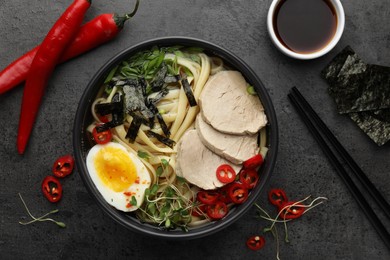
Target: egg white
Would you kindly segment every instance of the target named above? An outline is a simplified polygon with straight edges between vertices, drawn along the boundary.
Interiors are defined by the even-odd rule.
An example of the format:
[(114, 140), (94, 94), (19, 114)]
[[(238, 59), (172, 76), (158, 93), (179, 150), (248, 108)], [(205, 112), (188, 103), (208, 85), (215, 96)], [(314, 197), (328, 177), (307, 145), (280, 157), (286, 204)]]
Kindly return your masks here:
[[(96, 187), (101, 194), (105, 201), (117, 209), (125, 212), (134, 211), (140, 207), (144, 200), (145, 189), (150, 187), (151, 179), (149, 172), (139, 158), (133, 154), (127, 151), (125, 147), (118, 143), (111, 142), (102, 145), (98, 144), (92, 147), (87, 156), (86, 161), (88, 171), (90, 176)], [(132, 184), (124, 191), (117, 192), (106, 186), (99, 176), (97, 172), (96, 166), (94, 162), (97, 154), (100, 150), (107, 147), (111, 147), (116, 149), (120, 149), (124, 151), (128, 158), (129, 162), (133, 162), (136, 169), (138, 180)], [(137, 205), (131, 205), (130, 202), (133, 195), (137, 201)]]

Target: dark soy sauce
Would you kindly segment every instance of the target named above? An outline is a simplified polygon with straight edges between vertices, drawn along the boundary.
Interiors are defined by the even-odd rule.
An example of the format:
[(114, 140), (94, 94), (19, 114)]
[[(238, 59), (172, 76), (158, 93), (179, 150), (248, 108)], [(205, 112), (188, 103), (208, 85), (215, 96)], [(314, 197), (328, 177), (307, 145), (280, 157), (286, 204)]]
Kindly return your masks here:
[(307, 54), (318, 51), (325, 47), (332, 39), (336, 31), (337, 23), (337, 18), (335, 9), (329, 0), (281, 0), (277, 5), (273, 18), (273, 24), (277, 37), (285, 47), (297, 53)]

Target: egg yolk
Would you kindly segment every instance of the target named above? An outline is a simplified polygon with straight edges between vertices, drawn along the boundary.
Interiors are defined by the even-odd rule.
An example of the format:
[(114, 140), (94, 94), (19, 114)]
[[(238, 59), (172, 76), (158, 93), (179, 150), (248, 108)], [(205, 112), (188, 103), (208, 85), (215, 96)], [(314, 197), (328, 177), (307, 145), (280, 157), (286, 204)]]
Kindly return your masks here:
[(127, 153), (123, 150), (118, 148), (112, 147), (106, 147), (98, 151), (95, 158), (94, 163), (96, 171), (99, 177), (105, 186), (116, 192), (121, 192), (125, 190), (134, 183), (137, 178), (137, 173), (136, 168), (133, 162)]

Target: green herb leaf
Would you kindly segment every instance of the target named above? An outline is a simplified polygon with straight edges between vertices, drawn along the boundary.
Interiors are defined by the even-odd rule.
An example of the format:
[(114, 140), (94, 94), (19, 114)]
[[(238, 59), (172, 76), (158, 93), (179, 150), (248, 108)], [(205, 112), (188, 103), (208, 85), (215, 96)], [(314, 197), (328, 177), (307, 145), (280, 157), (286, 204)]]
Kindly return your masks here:
[(164, 170), (162, 166), (158, 166), (156, 170), (156, 174), (159, 178), (160, 177)]
[(111, 80), (114, 76), (119, 66), (115, 66), (109, 73), (104, 82), (104, 84), (106, 84), (111, 81)]
[(253, 86), (249, 85), (247, 87), (247, 92), (251, 95), (257, 95), (257, 94)]
[(138, 157), (139, 157), (143, 159), (147, 159), (146, 160), (150, 159), (151, 155), (150, 157), (150, 154), (144, 151), (140, 150), (139, 149), (137, 153)]
[(132, 195), (130, 203), (132, 206), (137, 206), (137, 201), (134, 195), (133, 197)]
[(163, 158), (164, 159), (161, 159), (162, 166), (164, 167), (168, 167), (169, 165), (169, 161)]
[(157, 184), (153, 184), (152, 188), (150, 192), (150, 193), (152, 196), (156, 195), (159, 188), (159, 185)]
[(165, 227), (168, 228), (171, 226), (171, 222), (170, 219), (167, 219), (165, 222)]

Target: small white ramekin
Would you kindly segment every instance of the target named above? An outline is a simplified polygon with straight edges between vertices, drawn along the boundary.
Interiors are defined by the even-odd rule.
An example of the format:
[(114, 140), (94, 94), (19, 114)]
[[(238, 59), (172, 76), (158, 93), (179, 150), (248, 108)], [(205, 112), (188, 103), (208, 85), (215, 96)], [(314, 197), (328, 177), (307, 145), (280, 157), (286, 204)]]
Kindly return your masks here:
[(334, 7), (336, 12), (337, 20), (337, 26), (336, 31), (331, 41), (323, 48), (315, 52), (306, 54), (300, 53), (295, 52), (289, 49), (282, 44), (276, 35), (275, 30), (273, 24), (273, 19), (277, 5), (281, 0), (273, 0), (269, 9), (267, 19), (267, 23), (268, 31), (272, 41), (277, 48), (283, 53), (288, 56), (294, 58), (304, 60), (314, 59), (324, 55), (334, 48), (340, 39), (343, 33), (345, 24), (345, 16), (343, 7), (340, 0), (329, 0)]

